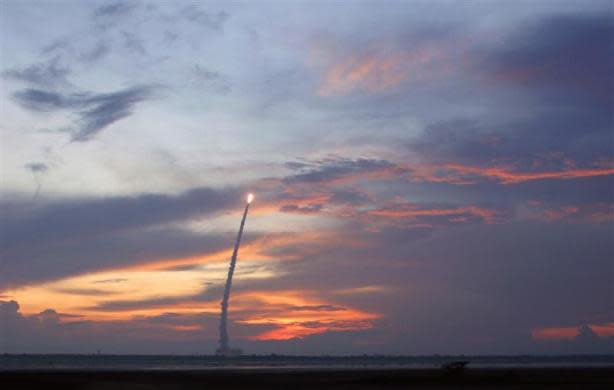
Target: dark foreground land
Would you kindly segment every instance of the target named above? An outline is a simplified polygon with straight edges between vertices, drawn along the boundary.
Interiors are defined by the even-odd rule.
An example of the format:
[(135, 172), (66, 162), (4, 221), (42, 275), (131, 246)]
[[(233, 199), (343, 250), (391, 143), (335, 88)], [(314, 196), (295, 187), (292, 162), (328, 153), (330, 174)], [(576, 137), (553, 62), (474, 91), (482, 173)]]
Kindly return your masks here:
[(0, 386), (4, 389), (86, 389), (90, 390), (153, 389), (311, 389), (319, 390), (334, 389), (518, 389), (614, 389), (614, 367), (604, 368), (491, 369), (467, 369), (461, 373), (449, 373), (434, 369), (305, 369), (295, 370), (283, 369), (233, 370), (147, 370), (133, 371), (42, 370), (0, 371)]

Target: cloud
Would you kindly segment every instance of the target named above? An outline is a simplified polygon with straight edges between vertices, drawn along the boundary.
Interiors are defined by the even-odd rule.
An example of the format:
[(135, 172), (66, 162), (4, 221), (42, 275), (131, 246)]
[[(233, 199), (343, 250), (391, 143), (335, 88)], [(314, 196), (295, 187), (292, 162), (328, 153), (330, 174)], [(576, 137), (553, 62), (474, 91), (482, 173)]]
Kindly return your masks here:
[(366, 54), (351, 55), (332, 64), (327, 71), (318, 90), (319, 96), (344, 95), (356, 91), (366, 93), (377, 94), (393, 88), (411, 79), (424, 81), (433, 76), (443, 59), (444, 53), (443, 48), (424, 46), (410, 50), (389, 53), (377, 51)]
[[(239, 278), (233, 301), (237, 321), (248, 320), (231, 331), (239, 344), (249, 346), (249, 352), (273, 347), (263, 341), (246, 343), (245, 337), (282, 340), (302, 336), (317, 351), (317, 341), (310, 341), (307, 335), (317, 333), (335, 335), (334, 329), (352, 330), (346, 339), (347, 345), (336, 351), (365, 351), (353, 343), (378, 341), (378, 351), (430, 353), (434, 350), (443, 353), (477, 352), (490, 353), (511, 348), (516, 353), (549, 349), (531, 346), (530, 330), (544, 323), (565, 323), (576, 318), (590, 318), (591, 323), (603, 323), (609, 314), (607, 294), (609, 287), (607, 275), (611, 249), (608, 232), (576, 226), (556, 226), (550, 230), (539, 224), (503, 224), (447, 230), (434, 235), (420, 236), (401, 229), (383, 229), (378, 232), (362, 232), (350, 229), (322, 233), (323, 241), (316, 241), (302, 234), (296, 242), (304, 242), (304, 247), (288, 243), (288, 249), (299, 255), (283, 265), (283, 276), (250, 281)], [(206, 300), (172, 299), (166, 301), (125, 304), (123, 309), (130, 319), (130, 312), (171, 312), (175, 310), (200, 310), (205, 307), (217, 311), (220, 291)], [(158, 334), (156, 329), (146, 330), (140, 326), (150, 321), (128, 321), (120, 328), (140, 329), (141, 337), (162, 336), (156, 348), (165, 349), (165, 340), (176, 340), (173, 333)], [(384, 285), (390, 293), (382, 294), (369, 287), (359, 294), (336, 294), (336, 290), (360, 292), (364, 285)], [(160, 321), (175, 321), (179, 328), (190, 325), (174, 315), (161, 317)], [(361, 313), (382, 313), (384, 318), (363, 320), (361, 314), (356, 317), (356, 309)], [(213, 316), (207, 337), (215, 338), (217, 316)], [(97, 333), (98, 340), (105, 340), (114, 329), (110, 324), (103, 333)], [(280, 246), (271, 241), (266, 246), (273, 252)], [(490, 341), (477, 344), (470, 337), (480, 337)], [(381, 330), (380, 336), (356, 329)], [(475, 325), (475, 312), (481, 312), (480, 326)], [(510, 323), (509, 312), (511, 307), (518, 316)], [(567, 287), (571, 284), (579, 287), (572, 295)], [(184, 347), (174, 341), (175, 352)], [(313, 299), (309, 292), (317, 292), (318, 299)], [(345, 322), (344, 316), (353, 317), (351, 321)], [(399, 301), (399, 293), (408, 298)], [(518, 305), (529, 300), (532, 305)]]
[[(20, 305), (15, 301), (0, 301), (0, 318), (6, 338), (0, 339), (0, 353), (86, 353), (100, 350), (105, 353), (201, 353), (213, 350), (217, 337), (218, 313), (197, 312), (164, 312), (159, 314), (134, 316), (125, 320), (109, 320), (101, 321), (89, 320), (69, 314), (60, 313), (53, 309), (47, 309), (36, 314), (26, 315), (20, 312)], [(286, 306), (277, 302), (266, 294), (259, 294), (257, 300), (269, 303), (260, 310), (237, 313), (238, 319), (231, 324), (230, 332), (235, 336), (235, 345), (249, 343), (252, 351), (267, 345), (260, 340), (278, 340), (299, 339), (310, 335), (342, 330), (350, 333), (371, 328), (370, 320), (374, 315), (352, 309), (313, 311), (299, 311), (301, 318), (293, 322), (287, 322)], [(300, 299), (295, 297), (296, 291), (278, 292), (283, 299), (311, 302), (312, 297)], [(258, 313), (272, 316), (271, 323), (262, 323), (257, 318)], [(238, 299), (252, 299), (247, 295)]]
[(572, 15), (556, 15), (543, 18), (537, 22), (528, 23), (509, 37), (509, 44), (495, 49), (488, 55), (486, 63), (499, 79), (531, 88), (548, 88), (553, 91), (563, 89), (567, 93), (580, 94), (582, 98), (589, 99), (611, 106), (613, 97), (611, 84), (614, 81), (611, 70), (614, 65), (614, 53), (611, 38), (614, 33), (614, 23), (610, 15), (585, 13)]
[(317, 94), (323, 98), (344, 97), (352, 104), (356, 104), (356, 98), (364, 97), (366, 101), (372, 102), (394, 95), (396, 100), (406, 93), (416, 93), (415, 88), (430, 83), (435, 83), (445, 80), (463, 70), (468, 61), (464, 57), (469, 45), (467, 27), (450, 20), (443, 20), (437, 23), (409, 23), (405, 20), (398, 24), (394, 22), (385, 28), (369, 29), (364, 30), (364, 26), (358, 27), (360, 34), (331, 33), (325, 34), (321, 33), (312, 39), (308, 60), (310, 65), (316, 69), (318, 81)]
[(93, 283), (97, 283), (100, 284), (113, 283), (119, 283), (127, 281), (127, 279), (123, 278), (111, 278), (113, 279), (108, 279), (98, 280)]
[(614, 175), (614, 168), (606, 167), (576, 168), (570, 168), (553, 171), (536, 171), (532, 172), (522, 171), (515, 171), (513, 167), (505, 166), (481, 167), (450, 163), (451, 164), (418, 167), (412, 174), (414, 180), (422, 180), (436, 182), (443, 182), (461, 184), (470, 184), (474, 182), (475, 178), (484, 178), (498, 181), (504, 184), (516, 184), (530, 181), (553, 180), (569, 180)]
[(61, 66), (59, 62), (59, 57), (56, 57), (48, 62), (34, 64), (21, 69), (17, 68), (6, 70), (1, 75), (5, 78), (20, 81), (39, 87), (51, 87), (68, 85), (67, 77), (71, 72), (70, 68), (66, 66)]
[(299, 164), (291, 163), (287, 166), (294, 169), (299, 168), (302, 172), (285, 177), (282, 181), (288, 184), (300, 184), (317, 185), (332, 184), (340, 182), (363, 179), (381, 176), (385, 176), (396, 168), (395, 164), (388, 161), (362, 158), (356, 159), (352, 159), (334, 158)]
[(155, 87), (151, 86), (137, 86), (115, 92), (106, 94), (100, 94), (89, 97), (85, 102), (85, 109), (79, 113), (81, 122), (81, 126), (74, 132), (71, 137), (73, 141), (82, 142), (89, 140), (99, 132), (108, 126), (122, 119), (131, 115), (136, 104), (151, 98)]
[(216, 13), (210, 13), (200, 8), (199, 6), (193, 4), (185, 7), (181, 10), (181, 15), (189, 21), (208, 28), (212, 30), (219, 31), (223, 30), (224, 25), (229, 17), (228, 13), (224, 11), (220, 11)]
[(369, 210), (366, 215), (385, 219), (402, 220), (409, 222), (414, 223), (418, 226), (431, 226), (438, 221), (447, 223), (466, 223), (478, 221), (488, 224), (493, 223), (501, 218), (502, 212), (496, 210), (480, 207), (473, 205), (456, 207), (452, 206), (429, 207), (426, 205), (418, 205), (410, 203), (398, 203), (394, 204), (390, 204), (382, 208)]
[(72, 110), (78, 118), (70, 132), (72, 142), (84, 142), (90, 140), (100, 132), (112, 124), (131, 115), (137, 104), (152, 98), (157, 87), (152, 85), (140, 85), (109, 93), (81, 93), (63, 94), (58, 92), (35, 89), (27, 89), (16, 92), (12, 95), (21, 106), (30, 110), (40, 112), (62, 110)]
[(40, 242), (73, 237), (77, 235), (84, 236), (160, 224), (219, 212), (238, 203), (228, 196), (234, 191), (224, 191), (205, 188), (199, 188), (177, 195), (146, 194), (132, 197), (122, 196), (107, 198), (58, 201), (33, 208), (9, 203), (2, 204), (3, 226), (2, 248), (6, 249), (24, 244), (34, 237)]
[(100, 40), (94, 47), (89, 50), (83, 51), (79, 56), (82, 61), (90, 63), (98, 61), (107, 55), (110, 51), (110, 47), (108, 43), (102, 40)]
[(190, 73), (191, 75), (191, 82), (193, 86), (217, 93), (224, 94), (231, 92), (232, 88), (230, 83), (227, 78), (220, 74), (219, 72), (211, 70), (199, 64), (195, 64), (192, 68)]
[(159, 315), (135, 317), (129, 321), (90, 321), (71, 314), (59, 313), (51, 308), (32, 315), (25, 315), (20, 312), (20, 305), (15, 301), (0, 301), (0, 320), (4, 337), (0, 338), (0, 353), (94, 353), (98, 351), (105, 353), (171, 353), (179, 351), (190, 354), (200, 353), (213, 350), (215, 344), (216, 316), (205, 313), (179, 314), (170, 312)]
[(412, 155), (420, 157), (421, 162), (436, 164), (453, 163), (471, 165), (516, 164), (521, 168), (534, 170), (548, 168), (553, 169), (568, 168), (574, 165), (586, 165), (612, 159), (612, 140), (610, 136), (610, 120), (606, 120), (594, 107), (557, 114), (536, 114), (520, 121), (506, 121), (494, 120), (488, 117), (477, 119), (459, 118), (435, 122), (426, 126), (423, 132), (411, 138), (407, 144)]
[(254, 291), (234, 293), (239, 305), (249, 304), (248, 308), (259, 303), (266, 308), (263, 313), (258, 310), (247, 310), (244, 315), (239, 314), (239, 318), (235, 322), (246, 325), (266, 325), (274, 328), (248, 337), (252, 340), (284, 340), (303, 337), (315, 334), (341, 330), (350, 331), (356, 331), (373, 328), (373, 320), (378, 318), (379, 314), (347, 307), (341, 307), (324, 303), (311, 291), (289, 290), (285, 291)]
[(0, 203), (0, 214), (2, 218), (0, 241), (0, 250), (3, 259), (0, 285), (17, 285), (37, 280), (46, 280), (90, 270), (157, 259), (191, 255), (222, 249), (222, 245), (227, 245), (227, 239), (222, 235), (209, 234), (203, 235), (167, 228), (155, 228), (161, 225), (216, 214), (235, 206), (242, 196), (233, 190), (215, 190), (207, 188), (199, 188), (177, 195), (148, 194), (131, 197), (127, 196), (93, 199), (74, 199), (41, 204), (35, 206), (7, 201)]
[(614, 220), (614, 205), (610, 202), (563, 204), (559, 205), (551, 204), (544, 205), (539, 202), (527, 202), (535, 218), (541, 219), (552, 222), (563, 221), (578, 223), (608, 223)]
[(144, 44), (144, 41), (139, 38), (133, 33), (125, 31), (122, 31), (122, 36), (124, 43), (124, 47), (134, 54), (144, 55), (148, 54)]
[(532, 331), (532, 336), (538, 345), (554, 350), (560, 353), (577, 353), (608, 354), (614, 347), (614, 323), (608, 323), (604, 324), (585, 324), (575, 327), (555, 327), (537, 328)]
[(300, 206), (293, 204), (288, 204), (280, 207), (279, 210), (282, 212), (292, 213), (305, 214), (315, 214), (321, 211), (324, 205), (320, 204), (309, 204), (305, 206)]
[(332, 305), (304, 305), (302, 306), (294, 306), (290, 307), (290, 310), (295, 311), (333, 311), (346, 310), (345, 308)]
[(118, 1), (105, 4), (98, 7), (94, 10), (94, 16), (98, 18), (105, 17), (111, 18), (128, 13), (133, 10), (137, 6), (133, 3), (128, 1)]
[(46, 91), (37, 89), (26, 89), (16, 92), (13, 96), (17, 101), (21, 105), (25, 108), (35, 111), (50, 111), (69, 108), (74, 104), (70, 100), (65, 98), (62, 94), (50, 91)]

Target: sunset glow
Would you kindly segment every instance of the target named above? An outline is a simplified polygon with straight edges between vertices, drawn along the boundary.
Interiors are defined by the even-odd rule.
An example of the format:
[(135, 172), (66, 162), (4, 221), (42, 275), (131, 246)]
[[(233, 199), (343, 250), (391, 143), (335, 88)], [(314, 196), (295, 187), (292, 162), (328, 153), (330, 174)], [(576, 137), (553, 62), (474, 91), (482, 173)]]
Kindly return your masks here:
[(0, 117), (0, 354), (31, 354), (207, 355), (333, 355), (424, 356), (610, 354), (614, 347), (612, 260), (614, 256), (613, 22), (611, 1), (398, 1), (218, 1), (106, 0), (18, 1), (0, 0)]

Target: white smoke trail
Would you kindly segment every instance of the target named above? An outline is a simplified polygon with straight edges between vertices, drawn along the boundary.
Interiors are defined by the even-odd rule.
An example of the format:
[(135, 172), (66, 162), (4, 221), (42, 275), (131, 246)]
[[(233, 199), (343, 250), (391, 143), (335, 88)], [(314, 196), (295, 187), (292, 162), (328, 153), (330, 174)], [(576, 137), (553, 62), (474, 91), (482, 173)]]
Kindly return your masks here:
[(253, 194), (248, 194), (247, 201), (234, 247), (224, 291), (223, 299), (221, 303), (220, 328), (219, 329), (220, 332), (219, 347), (216, 353), (220, 355), (226, 355), (230, 353), (229, 340), (227, 330), (227, 321), (229, 297), (232, 284), (232, 279), (236, 263), (239, 248), (246, 219), (250, 203), (253, 199)]
[(40, 193), (42, 185), (41, 180), (39, 176), (43, 174), (48, 170), (48, 166), (46, 164), (38, 162), (33, 162), (25, 165), (24, 167), (32, 173), (34, 181), (36, 185), (36, 189), (32, 197), (32, 200), (36, 200)]

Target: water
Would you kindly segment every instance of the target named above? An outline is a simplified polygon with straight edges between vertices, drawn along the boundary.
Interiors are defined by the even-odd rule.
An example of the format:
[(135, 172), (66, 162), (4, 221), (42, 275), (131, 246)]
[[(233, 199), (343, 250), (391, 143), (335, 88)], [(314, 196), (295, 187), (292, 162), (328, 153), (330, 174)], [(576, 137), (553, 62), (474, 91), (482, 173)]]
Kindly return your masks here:
[(310, 356), (249, 355), (227, 358), (214, 356), (135, 355), (113, 355), (27, 354), (21, 355), (5, 354), (0, 356), (0, 370), (73, 369), (102, 370), (178, 370), (263, 369), (295, 370), (300, 369), (359, 369), (398, 368), (414, 369), (437, 368), (450, 361), (469, 361), (468, 368), (537, 368), (560, 367), (614, 367), (614, 355), (523, 356), (351, 356), (340, 357), (322, 356)]

